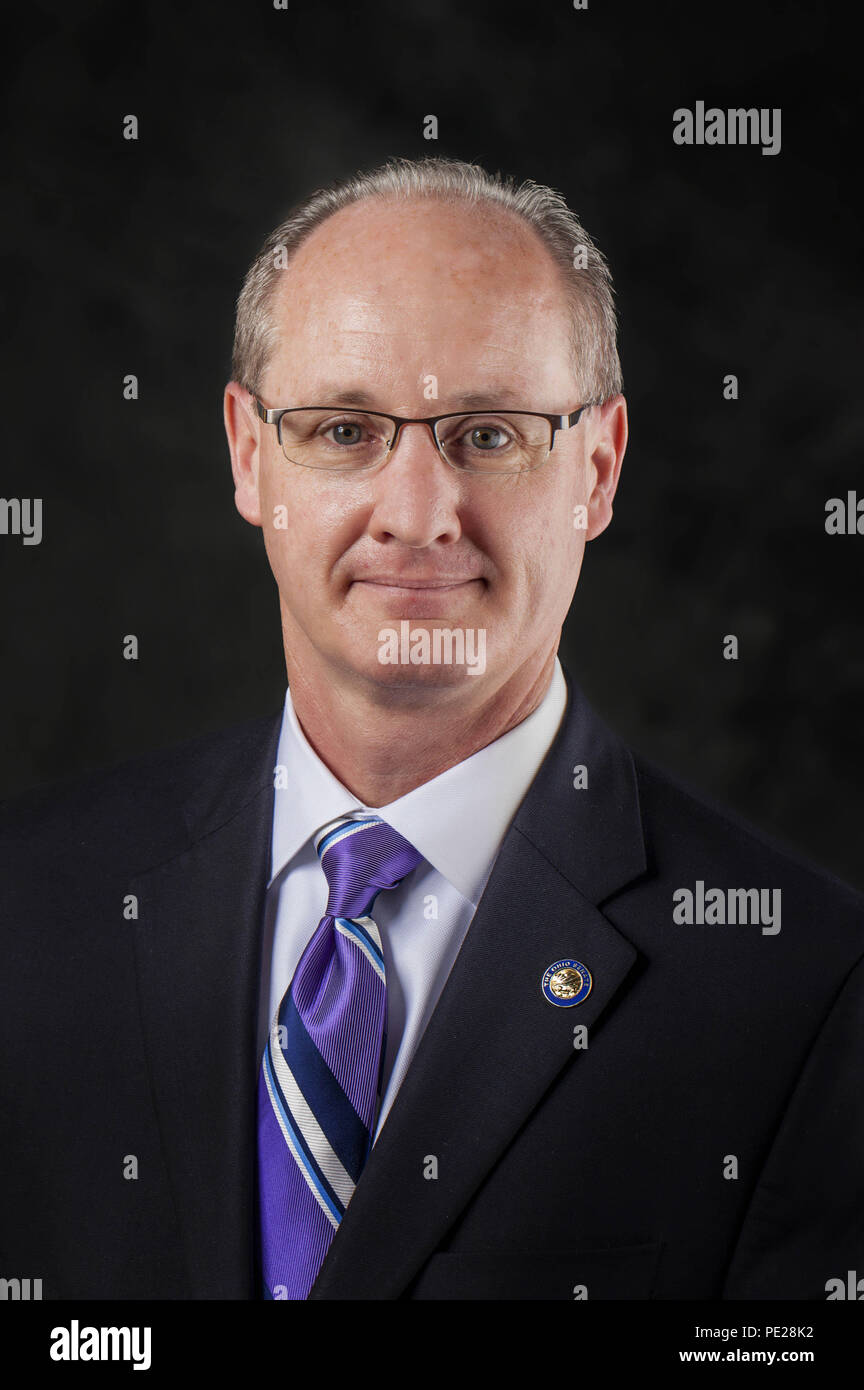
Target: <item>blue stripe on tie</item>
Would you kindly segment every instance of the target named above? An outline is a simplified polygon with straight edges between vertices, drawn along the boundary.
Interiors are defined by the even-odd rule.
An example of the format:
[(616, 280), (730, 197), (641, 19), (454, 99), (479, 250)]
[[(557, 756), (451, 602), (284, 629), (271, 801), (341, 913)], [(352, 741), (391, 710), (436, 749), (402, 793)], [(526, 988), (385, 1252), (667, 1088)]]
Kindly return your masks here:
[(384, 959), (379, 947), (368, 931), (359, 922), (350, 918), (339, 917), (334, 920), (339, 922), (345, 930), (361, 939), (369, 952), (381, 966), (383, 972), (385, 968)]
[(354, 1183), (359, 1180), (368, 1146), (369, 1133), (347, 1096), (330, 1070), (305, 1028), (292, 995), (289, 990), (280, 1009), (279, 1022), (285, 1029), (285, 1043), (282, 1050), (300, 1088), (333, 1150)]
[(357, 834), (359, 826), (365, 828), (369, 826), (381, 823), (380, 818), (372, 820), (354, 819), (333, 829), (316, 846), (319, 859), (334, 842), (342, 838), (348, 833)]
[(290, 1112), (273, 1067), (269, 1042), (264, 1054), (264, 1063), (281, 1116), (303, 1161), (303, 1166), (336, 1220), (341, 1222), (345, 1209), (322, 1173)]

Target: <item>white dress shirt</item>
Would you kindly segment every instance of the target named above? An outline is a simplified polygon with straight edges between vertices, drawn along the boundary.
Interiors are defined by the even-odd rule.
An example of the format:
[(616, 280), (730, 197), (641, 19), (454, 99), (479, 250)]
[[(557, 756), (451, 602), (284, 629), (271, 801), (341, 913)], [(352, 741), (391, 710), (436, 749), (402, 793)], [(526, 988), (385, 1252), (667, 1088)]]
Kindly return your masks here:
[(384, 807), (368, 808), (343, 786), (317, 755), (300, 728), (289, 689), (286, 694), (276, 762), (285, 771), (277, 780), (272, 834), (271, 875), (267, 890), (259, 1026), (259, 1057), (265, 1045), (267, 1032), (306, 945), (326, 911), (328, 884), (314, 847), (315, 832), (337, 816), (372, 810), (419, 850), (423, 858), (395, 889), (380, 891), (371, 912), (382, 939), (386, 975), (387, 1037), (376, 1138), (390, 1109), (468, 929), (505, 834), (557, 732), (567, 705), (567, 685), (557, 657), (550, 685), (540, 705), (518, 725), (476, 753)]

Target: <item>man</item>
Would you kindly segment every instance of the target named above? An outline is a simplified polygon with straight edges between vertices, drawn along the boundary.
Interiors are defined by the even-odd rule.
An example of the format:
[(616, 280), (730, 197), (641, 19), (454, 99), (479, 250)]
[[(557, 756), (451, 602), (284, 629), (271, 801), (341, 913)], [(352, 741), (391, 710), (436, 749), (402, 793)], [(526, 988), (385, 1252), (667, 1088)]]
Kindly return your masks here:
[(241, 292), (225, 414), (239, 513), (261, 531), (279, 595), (289, 692), (280, 714), (8, 809), (5, 845), (3, 1274), (42, 1278), (45, 1297), (424, 1299), (822, 1298), (864, 1259), (864, 1125), (860, 1095), (864, 988), (862, 899), (637, 759), (596, 716), (556, 653), (587, 543), (609, 525), (627, 439), (609, 274), (597, 249), (558, 194), (532, 183), (517, 188), (453, 160), (400, 161), (316, 195), (268, 238)]

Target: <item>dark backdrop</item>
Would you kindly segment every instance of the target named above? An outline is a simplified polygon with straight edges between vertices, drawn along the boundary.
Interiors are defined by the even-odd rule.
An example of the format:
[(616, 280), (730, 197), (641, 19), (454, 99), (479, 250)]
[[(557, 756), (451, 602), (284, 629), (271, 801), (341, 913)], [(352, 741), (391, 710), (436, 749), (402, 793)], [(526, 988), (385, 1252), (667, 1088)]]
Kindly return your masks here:
[[(75, 1), (19, 7), (6, 33), (5, 408), (2, 495), (43, 498), (45, 535), (39, 547), (0, 535), (4, 601), (2, 793), (110, 763), (278, 706), (285, 688), (276, 596), (260, 538), (235, 514), (220, 398), (228, 372), (234, 295), (264, 235), (300, 195), (390, 155), (451, 154), (559, 187), (609, 258), (616, 281), (631, 435), (612, 528), (589, 547), (562, 650), (603, 716), (637, 749), (861, 887), (861, 537), (825, 535), (825, 499), (861, 485), (859, 156), (859, 61), (842, 7), (826, 4), (591, 2), (580, 12), (567, 0), (516, 6), (437, 0), (337, 6), (302, 0), (191, 4)], [(701, 101), (722, 107), (782, 108), (782, 152), (772, 158), (751, 147), (680, 147), (672, 142), (672, 110)], [(140, 660), (122, 660), (123, 634), (139, 635)], [(122, 139), (122, 118), (133, 113), (141, 124), (137, 143)], [(740, 637), (739, 661), (721, 659), (724, 634)], [(125, 374), (139, 376), (140, 400), (123, 400)], [(739, 376), (740, 400), (723, 400), (725, 374)], [(439, 117), (438, 142), (422, 138), (425, 115)]]

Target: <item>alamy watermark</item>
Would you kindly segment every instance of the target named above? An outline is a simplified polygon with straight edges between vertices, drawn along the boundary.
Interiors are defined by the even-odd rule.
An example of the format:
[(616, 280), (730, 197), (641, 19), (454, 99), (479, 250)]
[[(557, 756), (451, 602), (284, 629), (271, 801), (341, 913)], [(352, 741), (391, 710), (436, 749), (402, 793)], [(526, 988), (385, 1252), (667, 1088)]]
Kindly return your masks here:
[(42, 1279), (21, 1278), (15, 1277), (11, 1278), (1, 1277), (0, 1282), (0, 1301), (37, 1301), (42, 1299)]
[(381, 664), (420, 665), (465, 665), (469, 675), (483, 674), (486, 664), (486, 630), (469, 628), (429, 628), (422, 626), (412, 629), (408, 620), (401, 620), (398, 629), (390, 627), (380, 629), (378, 635), (378, 659)]
[(705, 104), (702, 100), (695, 102), (695, 110), (680, 107), (673, 112), (673, 141), (680, 145), (761, 145), (762, 155), (777, 155), (781, 148), (781, 108), (744, 108), (724, 109), (711, 107), (706, 110)]
[(0, 498), (0, 534), (21, 536), (23, 545), (39, 545), (42, 538), (42, 498)]
[(77, 1319), (72, 1319), (70, 1327), (58, 1326), (52, 1329), (51, 1336), (50, 1359), (57, 1361), (131, 1361), (135, 1370), (148, 1370), (151, 1364), (151, 1327), (81, 1327)]
[(715, 925), (732, 924), (746, 924), (761, 925), (763, 935), (775, 935), (781, 931), (781, 889), (710, 888), (706, 890), (704, 881), (698, 879), (693, 890), (682, 887), (673, 891), (673, 922), (680, 924)]

